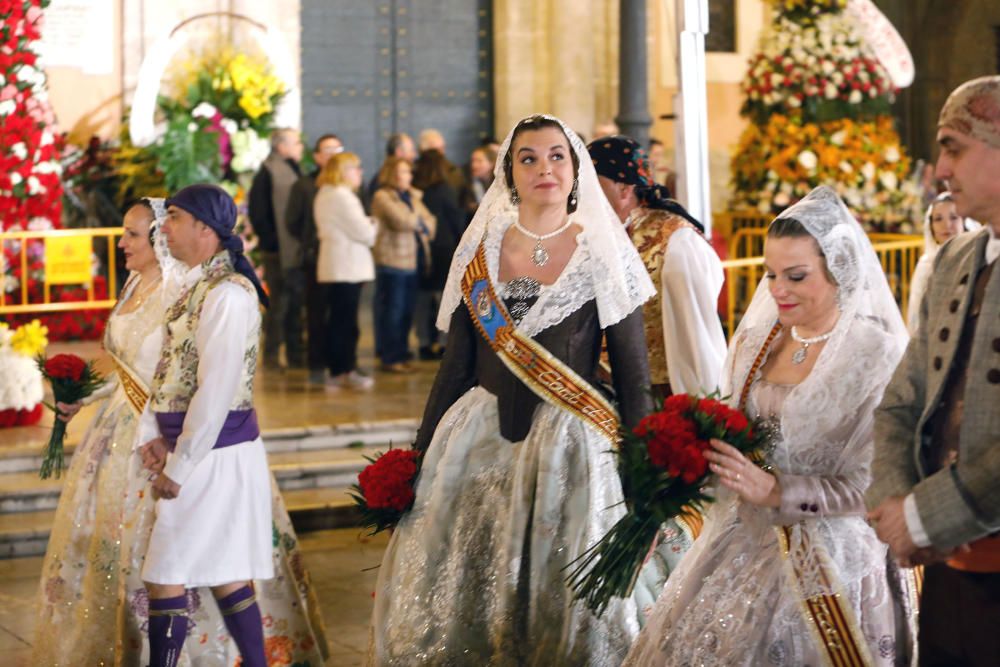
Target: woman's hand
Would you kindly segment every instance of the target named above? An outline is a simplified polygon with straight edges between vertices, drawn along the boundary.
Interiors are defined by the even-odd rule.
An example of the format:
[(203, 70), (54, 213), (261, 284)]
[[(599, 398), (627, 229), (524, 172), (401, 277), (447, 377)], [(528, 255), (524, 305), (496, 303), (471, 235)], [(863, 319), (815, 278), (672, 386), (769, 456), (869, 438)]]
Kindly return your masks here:
[(710, 463), (710, 469), (717, 475), (724, 486), (734, 491), (747, 502), (757, 506), (779, 508), (781, 503), (781, 495), (780, 484), (775, 476), (762, 470), (750, 461), (734, 447), (720, 440), (712, 439), (710, 443), (713, 450), (705, 451), (705, 457)]
[(69, 423), (73, 417), (77, 414), (83, 405), (81, 401), (79, 401), (70, 404), (61, 402), (56, 402), (56, 407), (58, 411), (57, 418), (64, 422)]

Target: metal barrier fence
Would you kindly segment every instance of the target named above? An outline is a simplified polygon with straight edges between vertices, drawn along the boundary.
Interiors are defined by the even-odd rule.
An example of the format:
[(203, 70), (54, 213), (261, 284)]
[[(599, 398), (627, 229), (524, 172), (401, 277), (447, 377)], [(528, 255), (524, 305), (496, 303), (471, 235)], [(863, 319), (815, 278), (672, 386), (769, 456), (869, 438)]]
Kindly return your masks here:
[[(118, 291), (118, 271), (115, 249), (117, 239), (122, 233), (121, 227), (107, 228), (6, 232), (0, 233), (0, 248), (12, 251), (19, 263), (20, 286), (13, 292), (20, 295), (19, 299), (9, 298), (6, 284), (7, 276), (0, 275), (0, 315), (53, 312), (83, 309), (111, 309)], [(52, 302), (48, 271), (43, 278), (41, 299), (32, 301), (28, 281), (23, 278), (29, 274), (29, 249), (32, 243), (45, 243), (47, 239), (70, 237), (90, 239), (91, 255), (104, 256), (100, 272), (107, 277), (107, 298), (95, 298), (94, 281), (77, 283), (86, 287), (86, 300)], [(734, 214), (723, 214), (717, 217), (724, 217), (740, 226), (732, 232), (729, 250), (730, 258), (722, 263), (727, 279), (726, 327), (730, 335), (734, 330), (737, 319), (745, 311), (763, 275), (763, 246), (766, 228), (755, 225), (756, 219)], [(906, 312), (911, 276), (923, 248), (923, 237), (891, 234), (870, 234), (871, 240), (902, 312)]]
[[(8, 267), (0, 276), (0, 316), (68, 311), (86, 309), (109, 309), (113, 307), (118, 291), (118, 264), (116, 254), (117, 239), (122, 235), (122, 227), (104, 228), (0, 232), (0, 250), (5, 256), (5, 261), (17, 265)], [(61, 239), (74, 239), (86, 245), (87, 280), (60, 280), (47, 269), (39, 276), (31, 276), (33, 259), (40, 253), (47, 254)], [(52, 301), (52, 286), (76, 286), (85, 289), (86, 298), (82, 300)], [(95, 295), (94, 256), (99, 258), (99, 275), (106, 276), (108, 293), (104, 299)], [(7, 274), (17, 274), (19, 283), (10, 291), (8, 281), (16, 279)], [(32, 282), (41, 282), (41, 294), (29, 287)]]

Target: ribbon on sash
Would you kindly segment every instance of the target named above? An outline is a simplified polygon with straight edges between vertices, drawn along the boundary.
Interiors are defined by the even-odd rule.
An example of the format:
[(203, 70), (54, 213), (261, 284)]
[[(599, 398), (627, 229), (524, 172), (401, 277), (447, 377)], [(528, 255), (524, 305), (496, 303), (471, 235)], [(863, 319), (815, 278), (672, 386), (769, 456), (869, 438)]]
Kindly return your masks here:
[(675, 517), (675, 521), (685, 534), (693, 541), (697, 540), (701, 533), (704, 525), (704, 517), (701, 512), (686, 505), (681, 513)]
[(534, 340), (519, 333), (503, 302), (497, 297), (488, 272), (484, 246), (481, 242), (474, 258), (467, 267), (462, 280), (464, 300), (476, 328), (507, 368), (545, 402), (564, 410), (579, 418), (589, 427), (606, 438), (614, 447), (618, 444), (619, 418), (613, 406), (590, 384)]
[(131, 371), (125, 362), (108, 349), (108, 354), (113, 360), (120, 385), (126, 397), (136, 416), (141, 415), (150, 396), (149, 387)]
[[(825, 658), (825, 663), (834, 667), (863, 667), (874, 663), (853, 609), (846, 603), (841, 584), (837, 581), (826, 550), (812, 543), (805, 521), (795, 526), (778, 526), (774, 528), (790, 581), (796, 590), (804, 618)], [(750, 368), (740, 394), (739, 409), (744, 410), (754, 379), (775, 339), (782, 328), (776, 321)], [(824, 594), (808, 595), (818, 588), (829, 592)]]

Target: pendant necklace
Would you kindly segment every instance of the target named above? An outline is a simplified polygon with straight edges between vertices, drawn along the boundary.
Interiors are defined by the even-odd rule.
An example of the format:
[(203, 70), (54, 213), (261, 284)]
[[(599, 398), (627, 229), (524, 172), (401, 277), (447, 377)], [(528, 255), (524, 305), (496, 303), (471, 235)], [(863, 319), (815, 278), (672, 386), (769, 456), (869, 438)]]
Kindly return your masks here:
[(790, 330), (792, 339), (803, 346), (793, 353), (791, 360), (793, 364), (800, 364), (804, 362), (807, 356), (807, 351), (810, 345), (825, 341), (831, 337), (833, 333), (833, 329), (821, 335), (810, 338), (804, 338), (799, 336), (794, 325)]
[(513, 224), (519, 232), (533, 239), (535, 239), (536, 243), (531, 254), (531, 260), (536, 266), (541, 267), (545, 265), (549, 259), (549, 254), (542, 244), (542, 241), (552, 238), (564, 232), (572, 224), (572, 219), (568, 219), (565, 224), (554, 231), (543, 235), (536, 234), (530, 231), (521, 225), (519, 221), (515, 220)]

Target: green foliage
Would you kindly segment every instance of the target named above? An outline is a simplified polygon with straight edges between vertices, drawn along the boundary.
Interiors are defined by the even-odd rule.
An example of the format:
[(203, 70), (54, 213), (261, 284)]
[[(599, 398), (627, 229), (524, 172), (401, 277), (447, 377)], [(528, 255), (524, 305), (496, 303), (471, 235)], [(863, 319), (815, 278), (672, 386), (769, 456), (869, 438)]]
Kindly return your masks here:
[(203, 182), (217, 182), (223, 179), (219, 157), (218, 132), (207, 129), (207, 124), (201, 119), (194, 119), (188, 114), (179, 113), (170, 117), (165, 133), (150, 149), (157, 160), (159, 169), (165, 174), (165, 183), (167, 191), (174, 192), (191, 184)]

